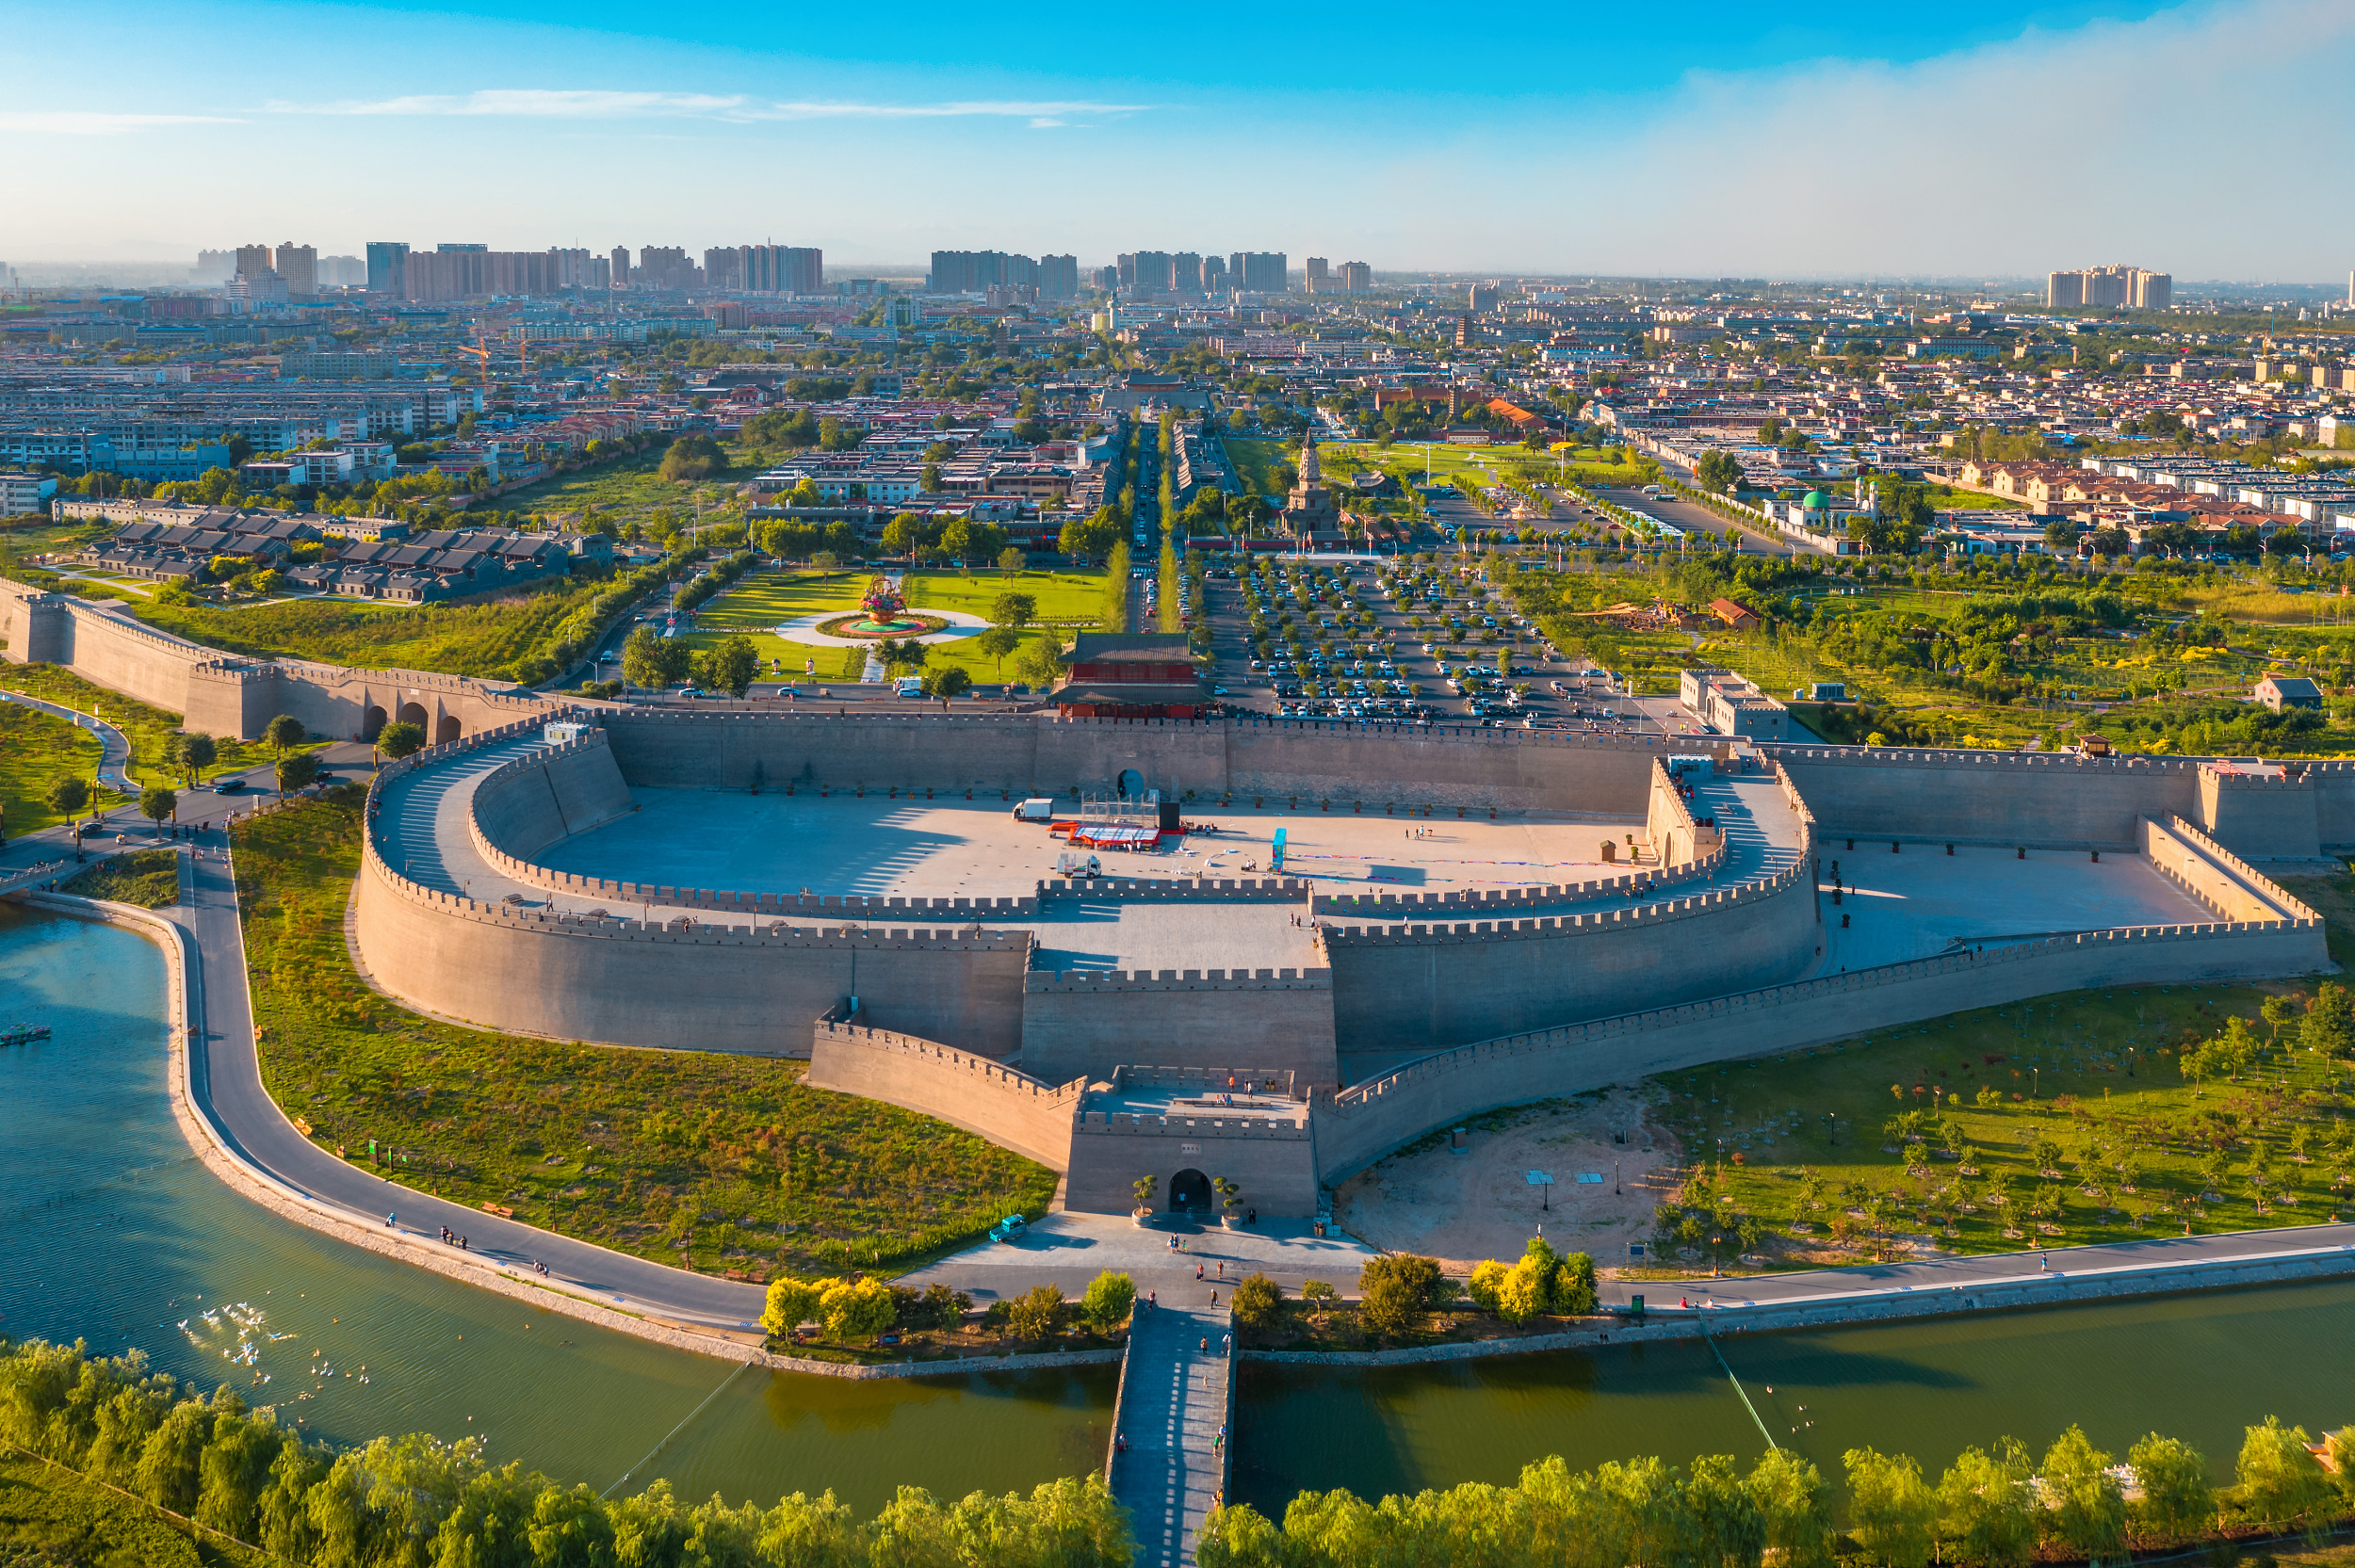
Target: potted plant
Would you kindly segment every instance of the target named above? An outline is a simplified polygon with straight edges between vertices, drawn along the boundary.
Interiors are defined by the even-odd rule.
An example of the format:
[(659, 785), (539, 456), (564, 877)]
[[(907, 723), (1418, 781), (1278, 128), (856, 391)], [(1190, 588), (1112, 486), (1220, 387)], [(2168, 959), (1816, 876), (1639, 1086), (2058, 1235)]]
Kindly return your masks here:
[(1132, 1212), (1132, 1224), (1139, 1228), (1149, 1228), (1154, 1212), (1151, 1204), (1157, 1188), (1158, 1179), (1156, 1175), (1148, 1174), (1136, 1180), (1131, 1186), (1138, 1204)]
[(1220, 1196), (1225, 1212), (1220, 1216), (1223, 1228), (1233, 1229), (1239, 1225), (1240, 1187), (1228, 1178), (1222, 1176), (1214, 1179), (1213, 1188)]

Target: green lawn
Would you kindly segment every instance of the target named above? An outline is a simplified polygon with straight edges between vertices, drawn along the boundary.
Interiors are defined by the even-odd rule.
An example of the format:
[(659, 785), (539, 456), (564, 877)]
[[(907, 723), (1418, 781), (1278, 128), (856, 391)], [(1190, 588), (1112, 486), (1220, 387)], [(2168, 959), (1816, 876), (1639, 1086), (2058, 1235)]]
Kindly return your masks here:
[(973, 1240), (1004, 1213), (1043, 1214), (1056, 1186), (1053, 1172), (941, 1123), (875, 1102), (805, 1088), (803, 1064), (716, 1054), (596, 1047), (513, 1037), (428, 1021), (370, 992), (352, 967), (344, 941), (344, 910), (359, 860), (361, 791), (349, 785), (321, 800), (238, 824), (236, 865), (265, 1085), (290, 1115), (305, 1118), (318, 1145), (361, 1158), (370, 1138), (408, 1157), (384, 1168), (391, 1179), (472, 1204), (498, 1203), (527, 1222), (650, 1258), (751, 1277), (903, 1266)]
[[(1707, 1234), (1730, 1235), (1745, 1215), (1765, 1222), (1778, 1267), (1865, 1260), (1879, 1249), (1875, 1236), (1927, 1237), (1944, 1251), (1984, 1253), (2192, 1233), (2206, 1234), (2316, 1223), (2338, 1212), (2355, 1158), (2341, 1120), (2355, 1104), (2355, 1068), (2299, 1050), (2293, 1022), (2276, 1050), (2259, 1010), (2267, 995), (2300, 996), (2300, 987), (2271, 983), (2079, 991), (1934, 1020), (1764, 1059), (1667, 1075), (1652, 1081), (1656, 1118), (1681, 1141), (1689, 1164), (1679, 1202)], [(2229, 1016), (2248, 1018), (2265, 1049), (2257, 1066), (2235, 1082), (2191, 1083), (2177, 1066), (2183, 1047), (2220, 1033)], [(2347, 912), (2349, 877), (2321, 878), (2335, 912)], [(1891, 1125), (1892, 1117), (1919, 1111), (1918, 1142)], [(1705, 1260), (1710, 1248), (1686, 1231), (1683, 1264)], [(1722, 1227), (1705, 1218), (1720, 1203), (1729, 1213)]]
[(46, 806), (42, 798), (56, 779), (70, 775), (91, 779), (100, 761), (101, 746), (95, 735), (62, 719), (10, 703), (0, 704), (0, 821), (10, 834), (21, 834), (47, 827), (64, 819)]
[[(820, 680), (857, 680), (865, 663), (862, 650), (831, 648), (779, 638), (770, 629), (804, 615), (855, 610), (874, 574), (866, 571), (813, 572), (756, 573), (709, 602), (697, 614), (697, 628), (685, 639), (697, 647), (712, 646), (733, 635), (748, 636), (764, 662), (782, 658), (787, 674), (802, 675), (806, 661), (815, 657)], [(912, 609), (988, 615), (995, 598), (1006, 591), (1029, 592), (1037, 602), (1037, 618), (1047, 624), (1024, 637), (1025, 645), (1045, 636), (1066, 637), (1071, 630), (1093, 625), (1102, 599), (1102, 570), (1004, 573), (989, 569), (966, 574), (950, 571), (920, 571), (908, 574), (903, 581)], [(976, 683), (996, 683), (1007, 677), (966, 639), (929, 646), (928, 664), (964, 666)], [(1005, 660), (1009, 671), (1019, 655), (1018, 650)]]
[(1239, 481), (1246, 492), (1273, 497), (1284, 494), (1287, 487), (1279, 481), (1278, 465), (1296, 461), (1297, 445), (1277, 440), (1228, 436), (1224, 438), (1224, 445)]

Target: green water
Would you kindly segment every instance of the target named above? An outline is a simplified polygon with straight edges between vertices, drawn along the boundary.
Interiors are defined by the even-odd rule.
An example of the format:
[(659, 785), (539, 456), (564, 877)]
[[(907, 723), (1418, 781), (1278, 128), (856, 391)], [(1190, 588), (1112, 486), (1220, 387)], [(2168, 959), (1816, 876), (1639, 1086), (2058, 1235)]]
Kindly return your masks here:
[[(0, 1272), (0, 1335), (89, 1341), (93, 1351), (142, 1348), (160, 1368), (210, 1384), (225, 1381), (289, 1424), (344, 1444), (405, 1431), (487, 1435), (491, 1455), (603, 1487), (634, 1469), (630, 1488), (663, 1476), (684, 1495), (772, 1500), (784, 1492), (832, 1489), (867, 1512), (904, 1481), (948, 1495), (1026, 1487), (1102, 1463), (1117, 1368), (1095, 1367), (1008, 1377), (861, 1382), (745, 1371), (648, 1464), (640, 1462), (731, 1375), (733, 1364), (651, 1345), (339, 1245), (238, 1198), (196, 1162), (173, 1122), (166, 1095), (162, 958), (144, 939), (112, 929), (0, 906), (0, 1024), (33, 1020), (54, 1027), (50, 1041), (0, 1050), (0, 1157), (11, 1178), (0, 1199), (9, 1248)], [(258, 1313), (242, 1361), (236, 1324), (203, 1316), (241, 1302)], [(338, 1375), (313, 1377), (314, 1350)]]
[(1962, 1447), (2011, 1433), (2038, 1450), (2072, 1421), (2116, 1453), (2154, 1429), (2201, 1447), (2220, 1478), (2229, 1471), (2246, 1427), (2272, 1414), (2314, 1432), (2355, 1422), (2355, 1361), (2342, 1352), (2355, 1328), (2355, 1282), (2331, 1282), (1833, 1331), (1721, 1338), (1717, 1344), (1758, 1412), (1754, 1421), (1706, 1343), (1690, 1341), (1363, 1371), (1245, 1365), (1238, 1389), (1236, 1495), (1275, 1511), (1298, 1490), (1347, 1487), (1368, 1496), (1476, 1481), (1511, 1482), (1527, 1462), (1559, 1453), (1576, 1468), (1646, 1453), (1682, 1462), (1698, 1453), (1731, 1453), (1750, 1462), (1772, 1437), (1837, 1477), (1843, 1451), (1860, 1446), (1914, 1454), (1935, 1475)]

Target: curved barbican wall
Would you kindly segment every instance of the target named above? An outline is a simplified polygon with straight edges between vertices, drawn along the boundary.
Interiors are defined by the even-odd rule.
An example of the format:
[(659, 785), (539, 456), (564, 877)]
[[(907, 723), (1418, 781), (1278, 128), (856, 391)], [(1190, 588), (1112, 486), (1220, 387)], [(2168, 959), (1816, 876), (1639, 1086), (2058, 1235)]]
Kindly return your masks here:
[(1420, 1048), (1434, 1051), (1509, 1033), (1636, 1010), (1648, 1005), (1748, 991), (1795, 978), (1805, 971), (1821, 948), (1811, 816), (1786, 771), (1779, 777), (1784, 804), (1797, 816), (1800, 841), (1791, 865), (1762, 876), (1697, 893), (1608, 909), (1518, 919), (1329, 925), (1324, 941), (1334, 973), (1336, 1034), (1343, 1049)]
[(577, 917), (473, 900), (423, 887), (389, 866), (372, 829), (383, 783), (411, 768), (434, 766), (472, 749), (530, 732), (537, 725), (519, 723), (388, 765), (369, 793), (370, 828), (356, 893), (355, 941), (372, 979), (391, 995), (423, 1010), (491, 1028), (592, 1043), (806, 1057), (813, 1024), (853, 994), (874, 994), (871, 1021), (985, 1056), (1005, 1056), (1019, 1045), (1023, 981), (1032, 940), (1028, 932), (905, 927), (856, 929), (781, 922), (647, 926), (642, 921)]

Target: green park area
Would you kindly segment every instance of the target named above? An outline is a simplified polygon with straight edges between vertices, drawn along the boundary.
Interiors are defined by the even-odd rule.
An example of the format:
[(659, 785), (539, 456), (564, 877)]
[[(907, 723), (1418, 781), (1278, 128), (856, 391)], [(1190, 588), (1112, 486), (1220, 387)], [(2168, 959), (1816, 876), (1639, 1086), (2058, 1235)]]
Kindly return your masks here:
[(1223, 438), (1224, 448), (1243, 491), (1272, 497), (1283, 495), (1288, 488), (1278, 469), (1296, 461), (1297, 445), (1277, 440), (1231, 436)]
[(976, 1239), (1004, 1213), (1043, 1214), (1056, 1186), (1052, 1172), (919, 1114), (806, 1087), (801, 1064), (697, 1051), (691, 1038), (659, 1052), (555, 1043), (437, 1024), (372, 992), (351, 965), (343, 919), (360, 852), (362, 791), (346, 785), (318, 800), (245, 820), (236, 828), (238, 885), (265, 1085), (321, 1147), (362, 1163), (373, 1140), (389, 1179), (653, 1260), (746, 1278), (907, 1267)]
[(97, 736), (63, 719), (14, 703), (0, 703), (0, 826), (12, 835), (32, 832), (63, 821), (63, 815), (49, 808), (44, 798), (55, 780), (70, 775), (88, 780), (93, 777), (102, 754)]
[(696, 494), (701, 492), (707, 509), (732, 499), (734, 485), (760, 469), (755, 454), (739, 445), (723, 445), (729, 468), (697, 483), (665, 479), (658, 473), (667, 449), (657, 440), (642, 451), (570, 473), (558, 475), (501, 494), (489, 504), (502, 510), (545, 515), (592, 513), (611, 519), (625, 529), (632, 523), (643, 525), (658, 511), (666, 511), (681, 526), (694, 523)]
[[(1941, 1018), (1774, 1057), (1666, 1075), (1651, 1081), (1653, 1122), (1681, 1145), (1683, 1181), (1655, 1216), (1652, 1245), (1648, 1270), (1668, 1274), (1699, 1265), (1795, 1269), (1941, 1252), (1987, 1253), (2317, 1223), (2338, 1216), (2355, 1163), (2355, 1040), (2343, 990), (2285, 984), (2124, 988), (2070, 993)], [(2349, 876), (2293, 882), (2331, 916), (2335, 947), (2348, 946)]]
[[(855, 611), (875, 574), (866, 571), (782, 571), (752, 574), (698, 609), (696, 629), (684, 639), (697, 648), (712, 647), (737, 634), (749, 638), (767, 670), (782, 659), (785, 672), (798, 677), (814, 657), (820, 680), (857, 680), (865, 662), (864, 649), (824, 647), (776, 636), (772, 628), (808, 615)], [(1097, 569), (1053, 571), (921, 571), (906, 574), (901, 585), (911, 610), (917, 613), (950, 611), (988, 618), (999, 596), (1012, 591), (1035, 600), (1034, 629), (1025, 632), (1023, 646), (1048, 637), (1066, 639), (1074, 631), (1093, 626), (1101, 608), (1104, 573)], [(1006, 654), (1002, 666), (975, 647), (971, 638), (927, 645), (926, 667), (961, 666), (976, 683), (998, 683), (1014, 669), (1021, 649)]]
[(180, 867), (178, 851), (169, 849), (147, 849), (120, 853), (86, 866), (62, 886), (61, 891), (84, 897), (125, 903), (146, 908), (164, 908), (179, 902)]

